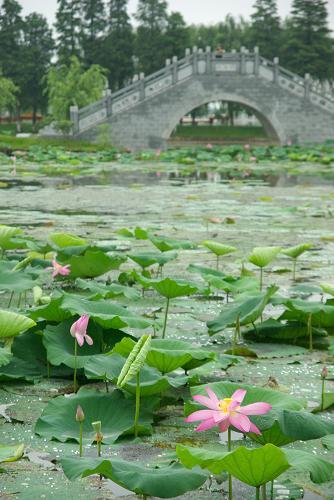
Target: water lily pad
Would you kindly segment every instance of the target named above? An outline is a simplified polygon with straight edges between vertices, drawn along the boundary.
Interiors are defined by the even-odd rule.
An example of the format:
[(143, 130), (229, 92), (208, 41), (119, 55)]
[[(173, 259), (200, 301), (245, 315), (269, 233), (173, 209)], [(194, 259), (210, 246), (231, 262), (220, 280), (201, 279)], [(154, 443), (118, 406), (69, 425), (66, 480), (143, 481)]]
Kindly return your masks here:
[[(79, 442), (79, 427), (75, 417), (78, 404), (82, 407), (85, 415), (85, 420), (83, 424), (83, 438), (85, 443), (93, 443), (94, 439), (91, 422), (102, 421), (103, 443), (108, 444), (114, 443), (119, 437), (133, 434), (133, 416), (135, 412), (135, 402), (133, 398), (126, 398), (120, 390), (116, 390), (111, 393), (103, 393), (83, 388), (76, 394), (69, 397), (61, 396), (51, 400), (36, 423), (35, 433), (50, 440), (54, 439), (62, 442), (71, 441)], [(142, 399), (139, 423), (139, 434), (150, 434), (152, 430), (153, 410), (158, 402), (153, 398)]]

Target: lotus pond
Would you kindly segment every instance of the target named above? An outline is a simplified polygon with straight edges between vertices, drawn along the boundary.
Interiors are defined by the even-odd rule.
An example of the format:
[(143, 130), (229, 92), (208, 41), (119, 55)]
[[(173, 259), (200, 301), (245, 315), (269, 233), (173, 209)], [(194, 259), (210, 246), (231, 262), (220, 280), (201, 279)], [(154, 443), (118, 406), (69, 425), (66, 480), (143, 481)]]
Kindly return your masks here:
[(334, 148), (329, 145), (314, 148), (208, 147), (137, 154), (108, 150), (91, 153), (70, 152), (57, 148), (33, 147), (28, 151), (0, 155), (0, 395), (0, 497), (25, 499), (48, 498), (167, 498), (300, 499), (334, 498), (334, 279), (333, 270)]

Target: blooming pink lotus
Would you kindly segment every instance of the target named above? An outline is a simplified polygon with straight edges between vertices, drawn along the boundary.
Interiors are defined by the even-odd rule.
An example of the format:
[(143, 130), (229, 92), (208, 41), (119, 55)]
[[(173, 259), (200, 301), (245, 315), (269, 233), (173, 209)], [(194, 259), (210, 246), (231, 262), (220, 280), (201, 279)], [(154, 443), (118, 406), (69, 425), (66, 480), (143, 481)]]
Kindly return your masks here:
[(93, 340), (87, 333), (87, 328), (89, 320), (89, 316), (85, 314), (85, 315), (81, 316), (71, 327), (70, 332), (72, 336), (76, 338), (78, 344), (81, 348), (83, 346), (85, 339), (88, 345), (93, 345)]
[(194, 400), (210, 409), (197, 411), (188, 416), (185, 420), (187, 422), (203, 421), (196, 429), (196, 431), (202, 431), (207, 430), (217, 425), (223, 433), (228, 429), (230, 425), (244, 433), (250, 433), (261, 434), (260, 430), (251, 422), (247, 415), (259, 415), (267, 413), (272, 407), (270, 404), (263, 402), (254, 403), (241, 407), (241, 404), (245, 396), (247, 391), (243, 389), (236, 390), (230, 398), (219, 400), (217, 396), (211, 388), (205, 387), (206, 391), (209, 397), (198, 395), (193, 396)]
[(71, 271), (70, 270), (70, 265), (67, 265), (63, 266), (60, 264), (54, 259), (52, 261), (52, 267), (48, 267), (47, 269), (49, 270), (53, 270), (52, 275), (53, 279), (54, 278), (58, 275), (65, 276), (69, 275)]

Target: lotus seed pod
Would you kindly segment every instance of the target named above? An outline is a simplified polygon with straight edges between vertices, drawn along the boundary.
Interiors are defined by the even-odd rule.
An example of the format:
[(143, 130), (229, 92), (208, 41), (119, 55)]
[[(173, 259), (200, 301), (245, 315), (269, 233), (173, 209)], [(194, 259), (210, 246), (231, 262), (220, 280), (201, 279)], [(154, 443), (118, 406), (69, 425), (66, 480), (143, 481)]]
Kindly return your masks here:
[(321, 374), (321, 378), (324, 379), (326, 379), (328, 376), (329, 372), (327, 367), (325, 367), (327, 366), (323, 367)]

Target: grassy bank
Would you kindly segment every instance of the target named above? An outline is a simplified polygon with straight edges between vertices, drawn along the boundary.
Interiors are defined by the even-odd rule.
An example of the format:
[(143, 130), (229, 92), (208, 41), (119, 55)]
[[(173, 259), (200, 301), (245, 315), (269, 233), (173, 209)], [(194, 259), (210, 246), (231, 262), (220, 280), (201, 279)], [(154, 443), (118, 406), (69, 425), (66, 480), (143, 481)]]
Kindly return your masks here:
[(77, 140), (43, 138), (36, 135), (26, 138), (12, 136), (0, 135), (0, 152), (5, 152), (17, 150), (27, 151), (31, 146), (37, 146), (45, 148), (49, 146), (60, 147), (70, 151), (95, 152), (106, 149), (104, 145), (100, 144), (96, 144), (89, 142)]
[(198, 140), (222, 139), (223, 140), (229, 139), (234, 140), (240, 139), (241, 140), (256, 138), (267, 138), (266, 133), (262, 127), (250, 126), (238, 126), (232, 127), (226, 126), (194, 125), (178, 125), (172, 136), (173, 140), (181, 139)]

